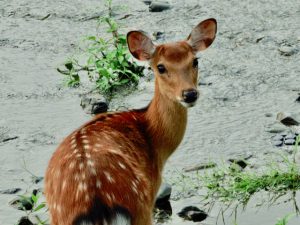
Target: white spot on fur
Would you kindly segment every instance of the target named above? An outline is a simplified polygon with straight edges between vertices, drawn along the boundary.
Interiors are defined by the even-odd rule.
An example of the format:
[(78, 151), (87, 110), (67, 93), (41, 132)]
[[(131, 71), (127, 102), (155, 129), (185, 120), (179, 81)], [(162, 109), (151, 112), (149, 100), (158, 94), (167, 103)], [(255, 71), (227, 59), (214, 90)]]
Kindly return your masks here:
[(85, 201), (88, 202), (89, 200), (89, 196), (87, 194), (85, 197)]
[(107, 180), (111, 183), (114, 183), (115, 181), (109, 172), (105, 171), (104, 170), (104, 175), (105, 175)]
[(109, 202), (111, 202), (111, 196), (107, 193), (106, 192), (106, 197)]
[(91, 158), (91, 157), (90, 153), (85, 153), (86, 158)]
[(86, 174), (84, 173), (82, 173), (81, 178), (82, 176), (82, 180), (84, 180), (86, 178)]
[(91, 146), (87, 144), (83, 145), (83, 147), (86, 151), (87, 150), (91, 149)]
[(81, 154), (77, 154), (76, 157), (78, 158), (82, 156)]
[(62, 184), (62, 190), (64, 190), (66, 186), (67, 183), (65, 179)]
[(93, 176), (94, 174), (96, 177), (97, 173), (97, 172), (95, 168), (93, 166), (91, 169), (90, 167), (90, 170)]
[(82, 143), (87, 144), (91, 143), (90, 142), (88, 139), (84, 139), (83, 138)]
[(132, 189), (137, 195), (138, 193), (138, 192), (137, 188), (133, 186)]
[(87, 165), (88, 165), (92, 167), (96, 166), (95, 165), (94, 161), (90, 160), (87, 161)]
[(76, 162), (74, 161), (72, 161), (69, 165), (69, 169), (73, 169), (75, 166)]
[(78, 186), (78, 191), (82, 191), (83, 189), (83, 185), (84, 185), (81, 181)]
[(61, 213), (61, 206), (59, 205), (57, 205), (57, 212), (60, 213)]
[(77, 143), (73, 144), (71, 146), (72, 149), (76, 149), (77, 147)]
[(96, 187), (100, 189), (102, 185), (101, 181), (99, 180), (97, 180), (96, 183)]
[(82, 170), (84, 166), (84, 163), (80, 163), (79, 166), (79, 170)]
[(78, 173), (74, 175), (75, 182), (76, 180), (77, 182), (80, 178), (80, 175)]
[(123, 163), (119, 162), (118, 161), (118, 165), (123, 169), (126, 169), (126, 167)]

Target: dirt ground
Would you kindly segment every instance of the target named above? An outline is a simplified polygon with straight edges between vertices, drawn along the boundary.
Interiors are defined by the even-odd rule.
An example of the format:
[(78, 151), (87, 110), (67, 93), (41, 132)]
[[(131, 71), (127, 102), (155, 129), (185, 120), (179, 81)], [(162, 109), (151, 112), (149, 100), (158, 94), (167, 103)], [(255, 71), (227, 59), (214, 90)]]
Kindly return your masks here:
[[(123, 25), (122, 31), (126, 32), (133, 29), (141, 29), (151, 34), (158, 31), (165, 32), (165, 41), (173, 41), (186, 38), (192, 28), (205, 18), (215, 17), (218, 22), (218, 33), (214, 44), (207, 50), (200, 54), (199, 67), (202, 82), (210, 85), (200, 85), (201, 95), (199, 103), (189, 111), (189, 123), (185, 137), (177, 152), (171, 157), (165, 171), (165, 181), (169, 178), (174, 171), (181, 171), (185, 167), (214, 160), (226, 159), (251, 154), (253, 167), (264, 165), (265, 156), (280, 149), (273, 147), (270, 141), (272, 135), (269, 131), (274, 124), (278, 111), (300, 113), (300, 104), (295, 102), (300, 90), (300, 0), (283, 1), (260, 0), (250, 1), (230, 0), (226, 1), (210, 0), (172, 0), (172, 9), (158, 13), (149, 12), (148, 6), (139, 0), (120, 1), (114, 0), (114, 5), (126, 5), (125, 9), (116, 11), (116, 18), (128, 17), (120, 21)], [(85, 91), (85, 88), (68, 89), (63, 84), (61, 75), (55, 69), (69, 57), (75, 53), (78, 45), (84, 36), (96, 34), (97, 20), (88, 18), (104, 11), (104, 0), (75, 0), (71, 1), (59, 0), (0, 0), (0, 182), (0, 190), (15, 188), (22, 188), (20, 194), (35, 187), (41, 188), (44, 183), (32, 184), (31, 175), (24, 167), (38, 176), (43, 176), (48, 162), (53, 152), (59, 143), (65, 136), (90, 118), (81, 108), (79, 94)], [(252, 207), (239, 215), (238, 225), (251, 225), (255, 224), (274, 225), (277, 217), (282, 217), (291, 211), (290, 206), (282, 204), (273, 208), (258, 210)], [(111, 106), (122, 105), (135, 108), (143, 106), (151, 99), (153, 83), (141, 83), (138, 91), (124, 98), (115, 99)], [(16, 195), (0, 194), (0, 225), (14, 224), (23, 213), (10, 207), (8, 203)], [(185, 205), (200, 205), (194, 197), (173, 201), (174, 212), (178, 212)], [(176, 214), (170, 224), (196, 224), (182, 221)], [(217, 216), (213, 213), (204, 224), (214, 224)], [(293, 225), (299, 224), (299, 218), (295, 218), (288, 224)]]

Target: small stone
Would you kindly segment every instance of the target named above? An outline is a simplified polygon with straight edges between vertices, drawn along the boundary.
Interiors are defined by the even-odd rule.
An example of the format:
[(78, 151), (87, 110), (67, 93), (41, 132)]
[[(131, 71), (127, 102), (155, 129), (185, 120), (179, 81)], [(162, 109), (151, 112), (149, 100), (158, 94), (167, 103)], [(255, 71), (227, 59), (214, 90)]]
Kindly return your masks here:
[(235, 164), (239, 166), (243, 169), (246, 167), (247, 167), (248, 164), (243, 160), (231, 159), (227, 160), (233, 164)]
[(294, 145), (295, 144), (295, 140), (293, 139), (286, 139), (284, 142), (285, 145)]
[(162, 184), (159, 190), (157, 195), (155, 204), (155, 208), (159, 209), (159, 211), (163, 211), (165, 213), (159, 213), (161, 214), (160, 217), (163, 215), (172, 215), (172, 208), (169, 200), (171, 195), (172, 189), (171, 185), (167, 183), (162, 183)]
[(298, 97), (295, 101), (299, 103), (300, 103), (300, 93)]
[(292, 115), (288, 113), (280, 112), (279, 112), (276, 119), (286, 126), (296, 126), (300, 125), (300, 123), (296, 120), (298, 120), (297, 115)]
[(108, 103), (104, 97), (98, 94), (87, 94), (83, 96), (82, 96), (81, 100), (81, 104), (80, 104), (84, 111), (88, 114), (97, 114), (107, 112), (108, 108)]
[(145, 3), (143, 4), (150, 5), (152, 1), (152, 0), (143, 0), (141, 1)]
[(154, 32), (153, 35), (155, 38), (155, 40), (163, 39), (164, 37), (164, 32), (158, 31), (156, 32)]
[(265, 117), (272, 117), (274, 115), (271, 113), (265, 113)]
[(282, 135), (278, 134), (276, 135), (271, 139), (274, 141), (282, 141), (284, 138)]
[(171, 7), (169, 2), (167, 1), (154, 1), (156, 2), (151, 2), (150, 6), (149, 7), (149, 11), (152, 12), (159, 12), (170, 9)]
[(22, 216), (24, 217), (21, 217), (17, 224), (18, 225), (34, 225), (27, 216)]
[(156, 201), (165, 200), (169, 200), (170, 198), (170, 197), (172, 190), (172, 186), (170, 184), (166, 183), (162, 183), (159, 190), (157, 194)]
[(294, 139), (296, 139), (296, 135), (294, 134), (289, 134), (285, 136), (285, 140), (290, 139), (296, 140)]
[(283, 145), (283, 141), (277, 140), (279, 141), (275, 141), (274, 140), (273, 145), (277, 147), (281, 147)]
[(15, 194), (19, 192), (20, 190), (21, 192), (21, 188), (12, 188), (10, 189), (2, 190), (1, 189), (0, 194)]
[(278, 49), (281, 55), (286, 56), (291, 56), (297, 53), (298, 51), (296, 47), (292, 46), (283, 46)]
[(36, 184), (40, 183), (44, 178), (45, 177), (32, 176), (32, 178), (31, 178), (33, 183)]
[(178, 216), (185, 219), (185, 220), (189, 220), (195, 222), (199, 222), (205, 220), (207, 218), (208, 214), (202, 210), (194, 206), (188, 206), (184, 208), (178, 213), (177, 214)]
[(187, 167), (186, 166), (183, 170), (185, 171), (183, 172), (189, 172), (201, 170), (215, 167), (216, 165), (216, 163), (211, 162), (209, 163), (202, 163), (200, 164)]

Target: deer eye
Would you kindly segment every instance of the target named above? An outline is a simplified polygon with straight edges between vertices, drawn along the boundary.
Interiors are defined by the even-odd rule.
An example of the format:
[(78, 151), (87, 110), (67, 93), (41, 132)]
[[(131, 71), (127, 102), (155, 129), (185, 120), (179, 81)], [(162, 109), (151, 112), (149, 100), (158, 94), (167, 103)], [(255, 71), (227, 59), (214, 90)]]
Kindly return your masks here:
[(166, 69), (164, 65), (160, 64), (156, 66), (158, 67), (157, 68), (160, 74), (162, 74), (166, 72)]
[(193, 61), (193, 67), (196, 68), (198, 67), (198, 59), (196, 57)]

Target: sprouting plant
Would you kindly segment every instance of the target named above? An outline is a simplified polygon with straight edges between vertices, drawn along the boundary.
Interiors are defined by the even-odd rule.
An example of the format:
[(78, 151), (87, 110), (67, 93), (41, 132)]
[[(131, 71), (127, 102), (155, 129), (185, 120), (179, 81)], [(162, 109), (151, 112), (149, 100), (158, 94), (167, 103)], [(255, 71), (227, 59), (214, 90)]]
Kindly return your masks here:
[(66, 70), (57, 69), (58, 71), (66, 76), (68, 86), (74, 87), (80, 85), (80, 78), (82, 74), (78, 73), (84, 70), (90, 81), (95, 83), (97, 89), (104, 94), (111, 94), (117, 87), (127, 85), (136, 85), (143, 74), (144, 67), (138, 65), (133, 61), (130, 60), (130, 56), (126, 42), (126, 35), (119, 33), (119, 26), (112, 16), (112, 0), (107, 0), (106, 4), (108, 11), (108, 15), (100, 18), (99, 25), (104, 25), (108, 28), (107, 31), (111, 36), (109, 39), (102, 36), (90, 36), (86, 38), (85, 42), (87, 45), (84, 52), (87, 59), (85, 64), (80, 64), (78, 58), (73, 58), (66, 63), (65, 66)]
[(289, 220), (296, 215), (294, 214), (289, 214), (283, 217), (284, 218), (279, 219), (275, 225), (287, 225)]

